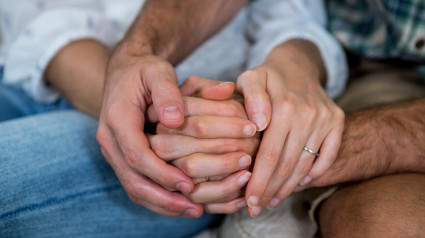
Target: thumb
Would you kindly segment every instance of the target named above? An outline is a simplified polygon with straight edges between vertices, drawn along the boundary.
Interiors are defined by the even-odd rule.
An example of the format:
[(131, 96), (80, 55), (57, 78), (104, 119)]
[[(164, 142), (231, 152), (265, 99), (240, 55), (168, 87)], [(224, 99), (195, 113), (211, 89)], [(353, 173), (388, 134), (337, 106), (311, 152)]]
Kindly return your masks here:
[(165, 62), (159, 67), (150, 67), (144, 71), (143, 77), (151, 93), (151, 97), (155, 110), (160, 122), (168, 128), (176, 128), (182, 125), (184, 121), (184, 104), (182, 95), (177, 84), (177, 76), (172, 66)]
[(258, 131), (262, 131), (266, 129), (269, 124), (271, 120), (271, 104), (269, 96), (267, 92), (267, 75), (257, 70), (250, 70), (245, 72), (240, 75), (237, 81), (237, 86), (239, 91), (243, 94), (244, 98), (245, 106), (249, 119), (256, 124)]
[(204, 99), (215, 100), (227, 100), (231, 98), (233, 94), (234, 90), (234, 84), (231, 82), (224, 82), (210, 79), (200, 76), (195, 75), (188, 78), (180, 87), (181, 93), (185, 96), (192, 96), (196, 95)]

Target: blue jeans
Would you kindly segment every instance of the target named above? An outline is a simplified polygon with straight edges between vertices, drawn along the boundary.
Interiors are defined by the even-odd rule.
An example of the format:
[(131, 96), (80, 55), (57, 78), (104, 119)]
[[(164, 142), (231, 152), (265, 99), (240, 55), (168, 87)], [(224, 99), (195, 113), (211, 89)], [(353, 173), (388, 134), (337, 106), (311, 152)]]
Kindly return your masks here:
[[(4, 86), (0, 83), (0, 115), (3, 120), (9, 119), (0, 123), (0, 237), (189, 237), (205, 229), (220, 217), (216, 215), (205, 214), (199, 219), (176, 218), (166, 217), (156, 214), (130, 201), (113, 171), (101, 154), (99, 146), (96, 141), (97, 120), (74, 110), (56, 111), (70, 107), (63, 98), (54, 104), (40, 105), (24, 95), (22, 91)], [(32, 114), (43, 113), (39, 115)]]

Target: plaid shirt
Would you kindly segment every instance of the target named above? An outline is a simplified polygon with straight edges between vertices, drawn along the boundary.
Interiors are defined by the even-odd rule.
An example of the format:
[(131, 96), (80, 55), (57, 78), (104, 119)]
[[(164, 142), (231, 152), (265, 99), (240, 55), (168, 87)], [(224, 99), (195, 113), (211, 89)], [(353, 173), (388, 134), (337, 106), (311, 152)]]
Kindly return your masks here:
[(328, 26), (331, 33), (348, 49), (358, 55), (378, 59), (388, 59), (394, 58), (414, 61), (425, 65), (425, 0), (326, 0), (328, 10), (329, 24)]

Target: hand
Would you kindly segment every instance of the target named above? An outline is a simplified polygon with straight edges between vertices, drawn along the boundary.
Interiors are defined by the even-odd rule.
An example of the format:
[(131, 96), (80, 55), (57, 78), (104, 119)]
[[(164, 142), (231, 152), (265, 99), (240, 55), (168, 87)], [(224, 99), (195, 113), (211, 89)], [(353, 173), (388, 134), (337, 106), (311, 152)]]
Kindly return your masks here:
[(155, 212), (168, 216), (199, 217), (202, 213), (202, 206), (197, 204), (193, 203), (180, 193), (171, 191), (178, 190), (185, 193), (190, 193), (194, 186), (193, 181), (179, 169), (164, 162), (151, 150), (147, 139), (143, 131), (145, 123), (144, 116), (149, 105), (153, 104), (160, 121), (169, 128), (179, 127), (184, 122), (183, 113), (184, 109), (182, 96), (176, 83), (177, 78), (172, 66), (162, 58), (151, 55), (147, 55), (139, 57), (127, 55), (122, 48), (118, 47), (108, 64), (105, 92), (100, 118), (97, 138), (102, 148), (102, 153), (115, 171), (131, 200)]
[[(210, 213), (233, 213), (246, 205), (242, 189), (249, 180), (251, 174), (248, 170), (252, 159), (248, 154), (254, 155), (258, 146), (259, 136), (251, 137), (255, 132), (255, 126), (249, 121), (240, 117), (246, 118), (246, 113), (241, 103), (234, 100), (224, 100), (232, 95), (233, 89), (233, 83), (223, 83), (198, 77), (191, 77), (181, 87), (181, 91), (198, 86), (200, 90), (186, 90), (186, 94), (195, 93), (205, 98), (218, 97), (222, 101), (215, 101), (194, 97), (185, 97), (186, 120), (183, 126), (176, 129), (169, 129), (161, 124), (157, 125), (157, 135), (149, 137), (150, 144), (155, 152), (161, 157), (184, 171), (187, 175), (193, 179), (196, 185), (194, 191), (185, 195), (193, 202), (203, 204), (205, 210)], [(156, 117), (152, 112), (151, 117), (154, 122)], [(206, 182), (205, 177), (210, 177), (211, 182)]]
[[(282, 44), (274, 49), (269, 55), (265, 63), (261, 66), (243, 73), (238, 79), (237, 86), (244, 96), (246, 110), (251, 121), (255, 122), (259, 131), (267, 128), (264, 133), (254, 166), (252, 178), (248, 184), (245, 196), (249, 207), (248, 210), (251, 216), (258, 216), (265, 205), (273, 208), (279, 205), (293, 190), (301, 181), (307, 183), (322, 174), (329, 168), (336, 157), (340, 143), (344, 122), (344, 114), (327, 95), (320, 84), (320, 72), (324, 70), (314, 59), (319, 57), (307, 57), (312, 52), (318, 53), (316, 48), (309, 43), (296, 41)], [(321, 153), (317, 159), (315, 155), (303, 150), (304, 146)]]

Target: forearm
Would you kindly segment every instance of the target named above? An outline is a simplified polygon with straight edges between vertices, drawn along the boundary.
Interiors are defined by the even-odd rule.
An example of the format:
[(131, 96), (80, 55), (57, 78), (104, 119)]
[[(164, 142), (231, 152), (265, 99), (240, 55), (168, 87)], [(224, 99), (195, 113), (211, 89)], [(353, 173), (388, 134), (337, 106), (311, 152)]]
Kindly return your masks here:
[(53, 59), (50, 63), (45, 74), (47, 82), (61, 92), (74, 107), (95, 117), (99, 116), (102, 99), (104, 80), (106, 67), (109, 55), (107, 50), (103, 45), (96, 41), (92, 40), (81, 40), (70, 44), (62, 49)]
[(161, 0), (149, 0), (145, 5), (141, 13), (128, 32), (125, 38), (121, 43), (119, 48), (128, 54), (133, 55), (142, 55), (152, 53), (164, 57), (173, 64), (176, 64), (188, 55), (203, 42), (216, 32), (236, 14), (236, 12), (246, 4), (246, 0), (235, 0), (231, 1), (223, 0), (205, 0), (201, 1), (193, 0), (181, 0), (177, 1)]
[(338, 157), (345, 157), (350, 158), (351, 165), (346, 165), (358, 169), (357, 179), (365, 179), (386, 174), (391, 174), (405, 172), (425, 172), (425, 153), (424, 148), (425, 140), (425, 98), (421, 98), (413, 101), (405, 102), (379, 108), (362, 111), (347, 115), (346, 120), (346, 124), (341, 147)]

